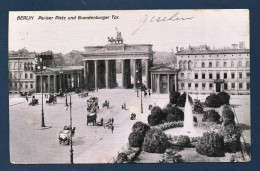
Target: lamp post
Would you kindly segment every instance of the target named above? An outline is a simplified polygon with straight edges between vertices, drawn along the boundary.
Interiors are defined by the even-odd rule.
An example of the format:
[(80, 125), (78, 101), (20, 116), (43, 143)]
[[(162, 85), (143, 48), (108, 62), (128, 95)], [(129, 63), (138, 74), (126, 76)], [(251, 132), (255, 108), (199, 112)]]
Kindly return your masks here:
[(144, 91), (145, 87), (144, 89), (145, 86), (141, 83), (140, 82), (138, 79), (138, 83), (136, 87), (137, 87), (137, 92), (140, 87), (141, 99), (141, 113), (143, 113), (143, 106), (142, 95), (142, 91)]
[(137, 93), (137, 97), (139, 97), (138, 93), (138, 89), (139, 79), (138, 74), (138, 70), (136, 70), (136, 77), (138, 78), (136, 88)]
[(41, 72), (41, 88), (42, 102), (42, 108), (41, 119), (42, 117), (41, 127), (45, 127), (44, 116), (43, 101), (43, 77), (42, 73), (43, 69), (46, 69), (46, 65), (45, 67), (43, 61), (42, 63), (42, 58), (40, 58), (40, 65), (37, 66), (37, 70), (38, 68)]
[(72, 136), (72, 130), (73, 132), (72, 123), (72, 107), (71, 98), (71, 94), (70, 96), (70, 126), (71, 130), (70, 134), (71, 132), (70, 146), (71, 147), (70, 150), (70, 158), (71, 164), (74, 164), (73, 159), (73, 151)]

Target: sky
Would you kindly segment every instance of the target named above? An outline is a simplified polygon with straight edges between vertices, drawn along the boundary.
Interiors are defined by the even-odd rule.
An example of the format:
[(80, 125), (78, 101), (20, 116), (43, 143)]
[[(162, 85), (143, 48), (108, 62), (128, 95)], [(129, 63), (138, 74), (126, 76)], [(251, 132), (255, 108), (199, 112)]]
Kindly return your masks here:
[[(183, 47), (203, 45), (208, 45), (212, 47), (219, 48), (244, 41), (247, 48), (249, 48), (249, 10), (233, 10), (140, 10), (118, 11), (43, 11), (9, 12), (9, 50), (17, 50), (25, 47), (30, 51), (42, 52), (50, 50), (56, 53), (67, 53), (73, 50), (84, 51), (84, 46), (105, 46), (108, 42), (107, 37), (116, 37), (116, 28), (120, 31), (126, 44), (153, 44), (153, 51), (176, 51), (176, 47)], [(79, 16), (83, 17), (94, 16), (107, 16), (108, 19), (79, 19)], [(40, 15), (42, 17), (54, 17), (50, 20), (39, 20)], [(20, 20), (22, 16), (28, 16), (30, 20)], [(66, 17), (66, 19), (56, 18), (56, 16), (61, 17)], [(68, 19), (68, 17), (76, 17), (76, 19)], [(112, 18), (112, 14), (117, 17)]]

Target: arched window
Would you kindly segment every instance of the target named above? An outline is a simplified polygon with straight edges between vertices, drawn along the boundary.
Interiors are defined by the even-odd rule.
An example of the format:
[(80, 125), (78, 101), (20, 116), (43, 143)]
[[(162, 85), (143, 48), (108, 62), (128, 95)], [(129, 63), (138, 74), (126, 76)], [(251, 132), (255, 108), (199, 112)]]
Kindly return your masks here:
[(246, 63), (246, 67), (249, 67), (250, 66), (250, 62), (248, 60)]
[(24, 63), (24, 70), (27, 70), (27, 63)]
[(216, 67), (219, 67), (219, 62), (216, 62)]
[(231, 61), (231, 67), (234, 67), (234, 61)]
[(187, 62), (185, 60), (183, 63), (183, 68), (185, 69), (189, 68), (187, 66)]
[(242, 61), (239, 61), (238, 63), (238, 67), (242, 67)]
[(202, 63), (202, 68), (206, 67), (205, 66), (205, 63), (203, 61)]
[(30, 78), (33, 79), (33, 75), (34, 74), (30, 73)]
[(25, 78), (26, 80), (28, 76), (26, 72), (25, 74)]
[(182, 61), (179, 61), (179, 68), (180, 68), (184, 67), (182, 65)]
[(212, 67), (212, 62), (209, 62), (209, 67)]
[(188, 63), (188, 69), (191, 70), (192, 68), (192, 62), (190, 60)]
[(224, 67), (227, 67), (227, 63), (225, 61), (223, 64)]

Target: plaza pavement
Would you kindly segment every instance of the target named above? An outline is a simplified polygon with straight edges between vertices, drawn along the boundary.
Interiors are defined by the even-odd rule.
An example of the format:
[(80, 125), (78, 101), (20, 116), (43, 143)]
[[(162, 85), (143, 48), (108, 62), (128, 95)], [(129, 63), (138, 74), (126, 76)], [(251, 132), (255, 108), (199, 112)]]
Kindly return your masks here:
[[(167, 94), (152, 94), (151, 97), (143, 97), (144, 114), (140, 114), (140, 91), (138, 98), (135, 91), (131, 89), (123, 89), (117, 88), (115, 89), (101, 89), (97, 92), (91, 92), (89, 96), (98, 96), (100, 109), (97, 114), (98, 115), (97, 122), (103, 117), (105, 123), (110, 118), (114, 117), (114, 130), (113, 135), (111, 130), (103, 127), (86, 125), (87, 117), (86, 102), (88, 98), (82, 98), (75, 94), (72, 95), (72, 108), (73, 124), (76, 128), (75, 135), (73, 139), (74, 159), (74, 163), (106, 163), (112, 159), (122, 147), (126, 145), (132, 126), (135, 122), (140, 121), (147, 123), (147, 116), (151, 113), (148, 109), (148, 104), (157, 105), (163, 108), (169, 102), (169, 98)], [(43, 130), (39, 129), (41, 124), (41, 96), (37, 93), (36, 98), (40, 99), (40, 105), (36, 106), (28, 106), (28, 102), (25, 99), (16, 97), (10, 98), (10, 154), (12, 163), (70, 163), (70, 146), (60, 145), (58, 139), (58, 135), (65, 125), (70, 125), (69, 109), (64, 108), (65, 99), (58, 99), (58, 103), (53, 105), (49, 105), (44, 102), (45, 124), (53, 128)], [(236, 112), (239, 117), (240, 122), (246, 125), (250, 125), (250, 105), (240, 105), (249, 102), (250, 96), (231, 96), (231, 104), (237, 104)], [(102, 109), (102, 103), (106, 100), (110, 102), (110, 109)], [(132, 112), (137, 114), (136, 120), (129, 120)], [(122, 110), (120, 106), (125, 102), (128, 110)], [(248, 133), (247, 137), (250, 141), (250, 130), (246, 130)], [(207, 96), (200, 95), (199, 100)]]

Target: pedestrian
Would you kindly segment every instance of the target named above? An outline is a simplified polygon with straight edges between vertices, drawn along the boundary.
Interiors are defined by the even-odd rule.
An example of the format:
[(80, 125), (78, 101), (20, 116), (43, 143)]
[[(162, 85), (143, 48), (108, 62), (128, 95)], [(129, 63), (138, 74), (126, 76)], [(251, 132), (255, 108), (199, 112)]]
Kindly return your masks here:
[(28, 103), (28, 95), (26, 95), (26, 100)]
[(114, 126), (112, 124), (111, 130), (113, 135)]
[(151, 93), (149, 88), (148, 93), (150, 98)]
[(112, 126), (114, 121), (114, 120), (113, 116), (111, 120), (112, 122)]

